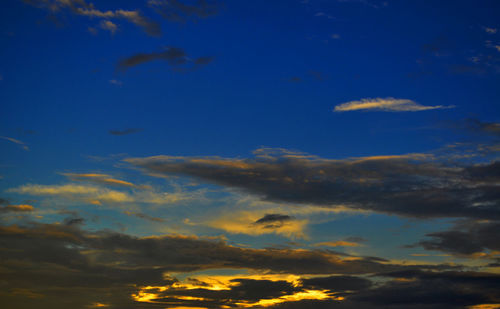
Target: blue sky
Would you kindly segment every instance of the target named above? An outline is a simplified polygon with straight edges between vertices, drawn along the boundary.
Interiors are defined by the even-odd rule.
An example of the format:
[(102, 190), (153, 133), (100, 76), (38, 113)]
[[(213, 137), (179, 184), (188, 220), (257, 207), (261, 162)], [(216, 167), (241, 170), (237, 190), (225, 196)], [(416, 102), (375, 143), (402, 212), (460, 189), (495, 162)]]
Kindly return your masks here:
[[(58, 306), (132, 308), (210, 308), (241, 307), (304, 308), (312, 304), (319, 308), (400, 308), (425, 308), (408, 291), (430, 286), (437, 280), (466, 283), (470, 276), (485, 276), (477, 292), (466, 285), (432, 292), (424, 289), (428, 308), (497, 308), (500, 303), (497, 291), (500, 246), (493, 236), (500, 231), (498, 184), (500, 51), (499, 1), (397, 1), (355, 0), (223, 1), (153, 0), (145, 1), (5, 0), (0, 7), (0, 219), (6, 269), (14, 268), (0, 297), (17, 308), (29, 308), (38, 300), (44, 309)], [(83, 266), (59, 261), (66, 253), (85, 262), (90, 277), (104, 272), (118, 295), (111, 297), (98, 285), (81, 285), (90, 278), (69, 276), (57, 267), (83, 272)], [(57, 293), (63, 288), (53, 283), (49, 288), (28, 283), (38, 269), (46, 269), (50, 263), (50, 272), (70, 282), (73, 299)], [(24, 246), (40, 238), (41, 248), (59, 248), (45, 260)], [(195, 243), (201, 249), (195, 256), (209, 255), (212, 263), (196, 261), (182, 249)], [(340, 277), (358, 284), (350, 289), (330, 285)], [(278, 283), (289, 287), (274, 295), (261, 292)], [(119, 248), (102, 245), (115, 238), (129, 239)], [(18, 251), (32, 265), (10, 265), (18, 256)], [(284, 268), (273, 266), (283, 254), (291, 257)], [(440, 303), (436, 296), (453, 295), (458, 301)], [(390, 291), (409, 295), (400, 301), (384, 294)], [(219, 251), (239, 255), (230, 260), (219, 260)], [(144, 270), (137, 282), (127, 278), (138, 269)], [(162, 250), (180, 252), (178, 257), (166, 258)], [(253, 295), (232, 297), (240, 288)], [(325, 259), (324, 271), (310, 268)], [(131, 256), (115, 256), (116, 250), (135, 253)], [(342, 261), (345, 268), (330, 265), (331, 261)], [(155, 280), (160, 270), (165, 282)]]

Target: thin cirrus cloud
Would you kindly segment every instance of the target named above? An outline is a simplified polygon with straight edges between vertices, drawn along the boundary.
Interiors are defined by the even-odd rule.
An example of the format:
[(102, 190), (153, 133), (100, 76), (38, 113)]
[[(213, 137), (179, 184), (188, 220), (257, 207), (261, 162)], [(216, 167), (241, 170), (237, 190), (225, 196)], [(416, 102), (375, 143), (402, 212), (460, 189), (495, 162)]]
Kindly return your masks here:
[(23, 142), (21, 141), (10, 137), (0, 136), (0, 139), (3, 139), (19, 145), (20, 145), (24, 150), (29, 151), (29, 147)]
[[(123, 204), (136, 203), (155, 204), (162, 205), (175, 203), (198, 197), (197, 193), (190, 194), (182, 192), (157, 192), (149, 190), (143, 190), (121, 191), (111, 189), (97, 185), (83, 185), (70, 183), (61, 185), (45, 185), (29, 184), (6, 190), (8, 192), (38, 196), (44, 196), (58, 198), (67, 201), (79, 203), (98, 205), (107, 204)], [(99, 179), (91, 179), (97, 184), (115, 185), (115, 182), (100, 181)]]
[(408, 99), (398, 99), (390, 97), (386, 98), (367, 98), (355, 101), (351, 101), (337, 105), (333, 111), (336, 112), (359, 111), (375, 111), (398, 112), (413, 112), (430, 110), (439, 109), (445, 109), (454, 108), (454, 105), (445, 106), (441, 105), (433, 106), (425, 106)]

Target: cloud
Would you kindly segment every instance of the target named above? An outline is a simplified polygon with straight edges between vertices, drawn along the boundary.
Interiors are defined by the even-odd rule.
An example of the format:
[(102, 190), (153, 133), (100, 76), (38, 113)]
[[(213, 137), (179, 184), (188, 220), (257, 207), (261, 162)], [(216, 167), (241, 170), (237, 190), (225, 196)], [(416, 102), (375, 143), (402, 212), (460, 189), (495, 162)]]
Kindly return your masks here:
[[(123, 85), (123, 82), (115, 79), (111, 79), (110, 81), (109, 79), (109, 83), (120, 87)], [(114, 131), (112, 132), (117, 132), (115, 131)]]
[(48, 10), (54, 14), (59, 12), (64, 9), (68, 9), (74, 14), (91, 18), (98, 18), (103, 19), (100, 24), (101, 28), (104, 26), (106, 30), (111, 30), (115, 24), (108, 20), (114, 18), (119, 19), (124, 19), (142, 28), (148, 34), (152, 36), (161, 36), (161, 31), (160, 27), (157, 23), (150, 20), (144, 16), (137, 10), (123, 10), (123, 9), (103, 11), (96, 9), (92, 3), (90, 4), (83, 0), (22, 0), (27, 4)]
[(483, 29), (486, 33), (491, 34), (496, 34), (498, 30), (497, 28), (489, 27), (483, 27)]
[(492, 122), (484, 122), (480, 120), (472, 118), (468, 118), (470, 119), (466, 119), (463, 123), (463, 126), (467, 129), (477, 132), (495, 136), (500, 137), (500, 123)]
[[(440, 277), (439, 273), (429, 273), (422, 270), (445, 270), (451, 268), (446, 265), (400, 265), (376, 258), (347, 256), (323, 250), (259, 249), (244, 248), (228, 245), (224, 240), (175, 235), (163, 235), (140, 237), (109, 231), (83, 231), (81, 218), (69, 218), (62, 224), (48, 224), (25, 222), (18, 225), (0, 225), (0, 238), (2, 242), (0, 253), (0, 270), (3, 280), (10, 283), (0, 293), (4, 305), (17, 308), (49, 308), (66, 307), (85, 308), (99, 303), (108, 305), (112, 308), (143, 308), (188, 307), (221, 308), (225, 305), (260, 308), (264, 306), (297, 302), (307, 299), (339, 300), (343, 299), (364, 302), (364, 298), (387, 296), (384, 283), (378, 284), (374, 294), (372, 280), (364, 275), (379, 274), (386, 278), (406, 278), (427, 283), (442, 280), (458, 279), (454, 285), (443, 285), (444, 289), (482, 291), (482, 295), (489, 295), (492, 289), (482, 289), (485, 280), (492, 286), (498, 276), (478, 273), (473, 275), (446, 272)], [(185, 274), (181, 281), (172, 274), (206, 270), (216, 270), (227, 269), (240, 272), (233, 275), (206, 275)], [(404, 289), (410, 280), (389, 282), (389, 286)], [(398, 294), (392, 297), (407, 297), (408, 303), (414, 294)]]
[(210, 227), (223, 230), (233, 234), (261, 235), (266, 234), (276, 234), (291, 238), (307, 238), (304, 230), (308, 223), (308, 219), (296, 219), (288, 215), (274, 214), (267, 214), (263, 215), (261, 211), (232, 211), (226, 214), (224, 214), (214, 219), (209, 220), (203, 224), (210, 226)]
[(126, 70), (137, 65), (152, 61), (161, 60), (166, 61), (170, 65), (174, 67), (174, 70), (181, 72), (192, 70), (206, 65), (210, 63), (214, 60), (214, 57), (200, 57), (193, 60), (187, 55), (183, 49), (175, 47), (167, 47), (164, 51), (160, 52), (146, 53), (140, 53), (120, 61), (118, 64), (118, 68), (122, 70)]
[(1, 207), (0, 208), (0, 214), (5, 213), (9, 213), (13, 212), (13, 213), (32, 212), (34, 209), (34, 207), (30, 205), (24, 204), (21, 204), (17, 205), (9, 205)]
[(411, 248), (412, 247), (420, 246), (427, 250), (432, 250), (441, 251), (458, 255), (481, 257), (491, 257), (497, 255), (500, 259), (500, 243), (497, 236), (500, 235), (500, 221), (487, 221), (466, 221), (458, 224), (450, 230), (430, 233), (426, 235), (429, 239), (423, 240), (414, 245), (406, 246)]
[(315, 205), (329, 209), (341, 208), (346, 209), (377, 212), (418, 218), (459, 217), (500, 219), (500, 195), (497, 186), (500, 177), (496, 173), (500, 162), (495, 161), (476, 164), (441, 161), (430, 154), (414, 154), (399, 156), (380, 156), (344, 159), (340, 160), (326, 159), (279, 149), (258, 149), (254, 158), (186, 157), (158, 156), (142, 158), (128, 158), (123, 160), (154, 176), (175, 175), (188, 176), (227, 187), (243, 190), (267, 201), (295, 203), (298, 207), (302, 205)]
[(146, 62), (157, 60), (163, 60), (172, 65), (179, 65), (184, 64), (188, 61), (186, 53), (182, 49), (174, 47), (168, 47), (165, 51), (161, 52), (157, 52), (146, 54), (143, 53), (132, 56), (119, 62), (118, 67), (122, 69), (126, 69)]
[(183, 3), (177, 0), (149, 0), (148, 5), (153, 8), (166, 19), (173, 22), (179, 22), (183, 23), (190, 19), (196, 22), (196, 19), (205, 18), (217, 15), (219, 10), (218, 4), (215, 2), (203, 0), (198, 0), (195, 4), (191, 5)]
[(400, 112), (412, 112), (429, 110), (438, 109), (444, 109), (456, 107), (454, 105), (446, 106), (441, 105), (433, 106), (427, 106), (421, 105), (411, 100), (405, 99), (397, 99), (390, 97), (387, 98), (372, 98), (362, 99), (358, 101), (352, 101), (348, 102), (335, 106), (334, 111), (337, 112), (353, 111), (364, 110), (383, 111)]
[(29, 151), (29, 147), (23, 142), (19, 140), (13, 138), (2, 136), (0, 136), (0, 139), (8, 140), (8, 141), (12, 142), (21, 146), (24, 150)]
[(160, 218), (150, 216), (143, 213), (127, 211), (124, 211), (125, 214), (131, 216), (135, 216), (139, 218), (155, 222), (165, 222), (165, 220)]
[[(128, 129), (120, 130), (111, 130), (110, 129), (109, 134), (114, 135), (120, 136), (123, 135), (127, 135), (141, 132), (144, 130), (140, 128), (126, 128)], [(121, 86), (121, 81), (120, 84)]]
[(357, 247), (362, 245), (356, 242), (341, 240), (338, 241), (322, 242), (314, 244), (316, 246), (338, 247)]
[(110, 32), (114, 35), (118, 29), (118, 26), (114, 23), (108, 20), (102, 20), (100, 23), (100, 28), (106, 30)]
[(279, 214), (265, 214), (265, 216), (257, 220), (252, 224), (262, 226), (265, 228), (273, 228), (282, 227), (284, 223), (293, 219), (291, 216)]
[(65, 176), (69, 179), (73, 181), (80, 181), (92, 183), (101, 185), (105, 185), (122, 187), (145, 189), (150, 188), (147, 186), (141, 186), (122, 180), (116, 179), (110, 176), (105, 174), (91, 173), (60, 173)]
[[(42, 185), (28, 184), (16, 188), (12, 188), (6, 191), (22, 194), (38, 196), (45, 196), (61, 198), (66, 201), (91, 204), (96, 205), (108, 204), (141, 203), (162, 205), (176, 203), (184, 200), (188, 200), (196, 197), (198, 193), (195, 192), (191, 194), (180, 192), (175, 192), (171, 193), (146, 190), (121, 191), (109, 189), (101, 186), (91, 185), (68, 184), (60, 185)], [(89, 180), (99, 184), (105, 184), (118, 185), (124, 187), (128, 187), (126, 183), (118, 180), (95, 177), (88, 177)], [(144, 187), (141, 189), (149, 189), (149, 187)]]

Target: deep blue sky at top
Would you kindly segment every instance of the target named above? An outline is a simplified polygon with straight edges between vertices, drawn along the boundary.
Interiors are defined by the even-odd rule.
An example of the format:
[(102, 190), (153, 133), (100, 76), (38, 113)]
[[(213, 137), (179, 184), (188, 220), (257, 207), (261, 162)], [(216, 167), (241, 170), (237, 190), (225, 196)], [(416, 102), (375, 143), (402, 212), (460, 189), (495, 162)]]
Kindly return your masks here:
[[(499, 28), (500, 1), (389, 1), (385, 4), (380, 1), (225, 1), (218, 15), (181, 24), (164, 20), (142, 1), (94, 1), (98, 9), (140, 9), (147, 16), (161, 23), (162, 37), (149, 37), (139, 27), (118, 19), (119, 31), (113, 35), (101, 29), (97, 35), (89, 34), (88, 27), (97, 27), (98, 20), (72, 14), (68, 11), (57, 15), (57, 24), (50, 20), (47, 11), (27, 5), (21, 1), (9, 0), (1, 2), (0, 15), (0, 135), (22, 140), (32, 149), (29, 153), (2, 140), (0, 159), (6, 165), (20, 167), (33, 176), (64, 169), (85, 168), (82, 155), (106, 155), (124, 153), (134, 156), (162, 155), (189, 155), (249, 156), (252, 150), (261, 146), (289, 148), (331, 158), (429, 151), (449, 143), (466, 139), (462, 132), (446, 129), (445, 123), (471, 117), (487, 121), (499, 121), (499, 69), (487, 61), (471, 62), (471, 57), (481, 57), (496, 60), (500, 54), (493, 46), (500, 45), (500, 34), (486, 33), (485, 27)], [(455, 105), (455, 108), (408, 113), (366, 112), (333, 113), (333, 107), (343, 102), (376, 97), (393, 97), (413, 100), (424, 105)], [(177, 73), (165, 61), (153, 61), (122, 71), (117, 69), (118, 61), (137, 54), (162, 51), (166, 47), (180, 47), (192, 58), (215, 56), (213, 63), (189, 72)], [(109, 135), (108, 130), (123, 130), (129, 128), (142, 128), (143, 132), (124, 136)], [(290, 82), (293, 77), (300, 78), (300, 82)], [(1, 174), (15, 173), (7, 168)], [(112, 84), (109, 80), (116, 80), (123, 85)]]

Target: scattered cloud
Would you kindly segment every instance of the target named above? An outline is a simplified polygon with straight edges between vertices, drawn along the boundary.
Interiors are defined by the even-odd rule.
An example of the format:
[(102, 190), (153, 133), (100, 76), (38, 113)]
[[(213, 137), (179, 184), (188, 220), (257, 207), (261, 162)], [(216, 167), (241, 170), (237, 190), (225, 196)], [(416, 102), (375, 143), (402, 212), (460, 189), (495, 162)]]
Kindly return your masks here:
[(100, 26), (107, 30), (111, 31), (111, 30), (115, 24), (108, 20), (111, 19), (123, 19), (140, 27), (148, 34), (152, 36), (161, 36), (161, 30), (159, 25), (141, 14), (138, 10), (122, 10), (124, 9), (102, 11), (96, 8), (92, 3), (88, 3), (84, 0), (22, 0), (26, 3), (30, 5), (48, 10), (52, 14), (59, 13), (62, 9), (67, 9), (74, 14), (91, 18), (95, 18), (102, 19)]
[(109, 80), (109, 82), (110, 84), (115, 85), (121, 87), (123, 84), (123, 82), (115, 79), (113, 79)]
[(155, 222), (165, 222), (165, 220), (161, 218), (150, 216), (143, 213), (138, 212), (124, 211), (124, 215), (125, 214), (129, 216), (134, 216), (143, 219)]
[(432, 250), (445, 252), (457, 255), (483, 257), (490, 257), (496, 255), (500, 258), (500, 243), (497, 236), (500, 235), (500, 221), (479, 220), (469, 220), (467, 221), (458, 223), (455, 227), (448, 231), (436, 232), (430, 233), (426, 235), (429, 239), (423, 240), (414, 245), (409, 245), (410, 248), (420, 246), (427, 250)]
[(173, 22), (179, 22), (184, 23), (189, 20), (193, 20), (194, 21), (217, 15), (219, 10), (219, 5), (215, 1), (199, 0), (194, 4), (190, 5), (177, 0), (148, 0), (148, 5), (153, 8), (166, 19)]
[(335, 106), (334, 111), (337, 112), (356, 111), (363, 110), (379, 111), (402, 112), (412, 112), (430, 110), (437, 109), (441, 109), (454, 108), (454, 105), (446, 106), (441, 105), (433, 106), (427, 106), (421, 105), (411, 100), (407, 99), (397, 99), (390, 97), (386, 98), (370, 98), (362, 99), (358, 101), (352, 101), (348, 102)]
[(140, 128), (127, 128), (129, 129), (119, 130), (111, 130), (110, 129), (109, 134), (114, 135), (120, 136), (123, 135), (127, 135), (141, 132), (144, 130)]
[(0, 139), (3, 139), (12, 142), (21, 146), (24, 150), (29, 151), (29, 147), (23, 142), (19, 140), (13, 138), (2, 136), (0, 136)]
[(113, 178), (110, 176), (105, 174), (91, 173), (80, 174), (76, 173), (60, 173), (73, 181), (83, 181), (97, 184), (115, 186), (121, 187), (138, 188), (143, 188), (142, 186), (138, 186), (132, 183), (126, 181)]
[(483, 27), (483, 29), (486, 33), (491, 34), (496, 34), (498, 30), (497, 28), (489, 27)]
[(100, 28), (108, 31), (112, 34), (114, 35), (118, 29), (118, 26), (114, 23), (112, 21), (106, 20), (102, 20), (100, 23)]
[(285, 222), (289, 221), (293, 219), (291, 216), (279, 214), (265, 214), (263, 217), (257, 220), (253, 223), (255, 225), (262, 226), (265, 228), (278, 228), (283, 226)]
[(9, 205), (1, 207), (0, 208), (0, 214), (5, 213), (13, 213), (32, 212), (34, 209), (34, 207), (30, 205), (24, 204), (21, 204), (17, 205)]
[[(139, 203), (165, 205), (191, 199), (196, 197), (198, 193), (171, 192), (158, 192), (147, 190), (119, 191), (96, 185), (64, 184), (65, 185), (39, 185), (29, 184), (14, 188), (8, 189), (7, 192), (37, 196), (44, 196), (61, 198), (66, 201), (96, 205), (109, 204), (122, 204)], [(91, 177), (73, 176), (77, 179), (93, 182), (97, 184), (128, 187), (127, 183), (117, 180), (98, 177)], [(145, 187), (141, 189), (149, 189), (149, 187)]]
[(337, 247), (357, 247), (362, 245), (356, 242), (341, 240), (338, 241), (323, 242), (317, 243), (316, 242), (315, 246)]
[(305, 229), (308, 223), (308, 219), (296, 219), (288, 215), (276, 214), (266, 214), (262, 215), (262, 211), (249, 211), (245, 210), (241, 211), (233, 211), (230, 213), (221, 215), (202, 224), (233, 234), (245, 234), (254, 236), (268, 234), (276, 234), (295, 239), (296, 238), (306, 238)]
[[(206, 65), (212, 62), (214, 58), (212, 57), (201, 57), (193, 60), (187, 55), (183, 49), (175, 47), (167, 47), (164, 51), (160, 52), (146, 53), (140, 53), (130, 57), (123, 60), (118, 63), (118, 68), (122, 70), (126, 70), (137, 65), (152, 61), (161, 60), (166, 61), (170, 65), (174, 67), (179, 70), (186, 69), (193, 69), (197, 67)], [(191, 67), (181, 67), (189, 64), (191, 64)]]

